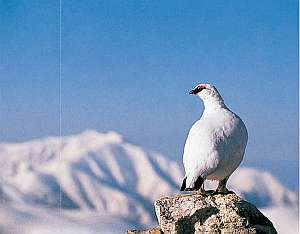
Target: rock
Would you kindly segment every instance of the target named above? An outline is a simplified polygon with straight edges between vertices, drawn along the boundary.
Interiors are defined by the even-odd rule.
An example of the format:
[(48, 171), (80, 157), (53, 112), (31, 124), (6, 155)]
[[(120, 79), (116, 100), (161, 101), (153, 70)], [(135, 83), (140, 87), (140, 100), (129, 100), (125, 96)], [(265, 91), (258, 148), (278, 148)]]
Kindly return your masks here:
[(160, 199), (155, 202), (155, 209), (159, 224), (159, 226), (148, 230), (140, 231), (135, 230), (127, 231), (127, 234), (191, 234), (193, 233), (200, 234), (206, 233), (213, 234), (276, 234), (277, 233), (272, 223), (253, 205), (245, 201), (234, 193), (224, 195), (220, 194), (210, 195), (202, 195), (195, 193), (193, 194), (183, 194), (172, 197), (165, 197)]
[(219, 194), (202, 196), (204, 195), (196, 194), (187, 194), (170, 197), (161, 198), (155, 202), (155, 209), (160, 227), (163, 233), (169, 234), (208, 233), (225, 233), (247, 234), (264, 233), (268, 233), (270, 234), (277, 233), (271, 222), (253, 205), (243, 200), (235, 194), (229, 194), (225, 195)]
[(147, 230), (140, 231), (136, 230), (131, 230), (127, 231), (127, 234), (163, 234), (163, 233), (159, 227), (157, 227)]

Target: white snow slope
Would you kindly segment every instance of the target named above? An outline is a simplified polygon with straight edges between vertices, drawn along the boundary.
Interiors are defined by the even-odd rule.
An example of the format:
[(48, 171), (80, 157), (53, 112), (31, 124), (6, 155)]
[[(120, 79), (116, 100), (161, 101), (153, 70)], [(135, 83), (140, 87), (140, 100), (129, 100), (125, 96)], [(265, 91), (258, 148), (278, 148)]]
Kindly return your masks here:
[[(58, 233), (81, 233), (95, 233), (99, 231), (107, 233), (119, 233), (128, 227), (137, 228), (146, 227), (156, 222), (152, 202), (159, 197), (179, 193), (179, 186), (183, 177), (182, 169), (180, 164), (170, 160), (158, 153), (147, 151), (135, 145), (128, 143), (116, 132), (100, 133), (90, 130), (77, 135), (62, 137), (52, 137), (21, 143), (0, 143), (0, 233), (37, 233), (42, 229), (44, 234), (49, 229), (49, 233), (55, 233), (54, 226), (65, 226)], [(240, 168), (233, 175), (229, 181), (229, 187), (249, 201), (253, 203), (268, 214), (279, 214), (273, 208), (284, 207), (287, 213), (292, 206), (295, 214), (297, 210), (297, 195), (283, 186), (270, 173), (251, 168)], [(281, 226), (276, 219), (275, 227)], [(292, 227), (297, 231), (297, 225)], [(60, 225), (63, 221), (65, 225)], [(15, 228), (21, 226), (25, 228)]]

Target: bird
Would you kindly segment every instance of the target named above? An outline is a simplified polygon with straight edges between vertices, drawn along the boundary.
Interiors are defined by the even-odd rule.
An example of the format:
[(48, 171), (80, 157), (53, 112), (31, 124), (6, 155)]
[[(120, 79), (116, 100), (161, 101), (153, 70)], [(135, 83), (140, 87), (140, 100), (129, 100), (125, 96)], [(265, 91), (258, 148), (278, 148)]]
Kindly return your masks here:
[(226, 194), (232, 192), (227, 189), (226, 184), (230, 176), (239, 166), (244, 156), (248, 138), (248, 134), (246, 126), (240, 117), (229, 109), (225, 104), (223, 99), (215, 86), (210, 84), (199, 84), (188, 93), (192, 95), (196, 95), (202, 99), (204, 106), (204, 110), (200, 119), (195, 122), (189, 131), (185, 144), (183, 154), (183, 163), (185, 171), (185, 175), (181, 187), (180, 191), (197, 191), (201, 194), (206, 194), (204, 187), (204, 180), (213, 180), (218, 181), (218, 187), (212, 192)]

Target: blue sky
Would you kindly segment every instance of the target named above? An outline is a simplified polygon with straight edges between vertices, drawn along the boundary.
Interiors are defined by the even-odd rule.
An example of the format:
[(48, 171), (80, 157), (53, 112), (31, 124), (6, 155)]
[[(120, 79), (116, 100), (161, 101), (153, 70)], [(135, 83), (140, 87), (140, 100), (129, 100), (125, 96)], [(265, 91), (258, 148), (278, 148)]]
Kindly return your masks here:
[[(244, 165), (269, 169), (283, 181), (295, 188), (298, 184), (297, 176), (298, 158), (298, 2), (289, 0), (275, 1), (116, 1), (71, 1), (63, 0), (62, 55), (62, 134), (77, 133), (86, 129), (96, 129), (100, 131), (116, 130), (125, 136), (130, 141), (161, 152), (177, 160), (181, 160), (182, 150), (187, 133), (193, 122), (199, 118), (203, 110), (200, 100), (187, 94), (190, 89), (198, 83), (206, 82), (215, 84), (223, 96), (227, 105), (244, 119), (249, 131), (249, 142)], [(43, 136), (59, 134), (59, 1), (23, 1), (0, 1), (1, 20), (0, 33), (1, 62), (0, 141), (22, 141)]]

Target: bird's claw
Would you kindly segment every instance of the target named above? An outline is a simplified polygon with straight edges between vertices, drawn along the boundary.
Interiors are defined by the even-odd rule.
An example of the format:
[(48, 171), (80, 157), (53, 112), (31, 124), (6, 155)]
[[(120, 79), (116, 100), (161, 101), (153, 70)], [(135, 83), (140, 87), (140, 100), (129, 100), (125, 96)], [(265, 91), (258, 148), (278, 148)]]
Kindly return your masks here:
[(202, 186), (197, 192), (197, 194), (204, 196), (208, 195), (207, 194), (207, 190), (206, 192), (205, 190)]
[(225, 195), (228, 194), (234, 194), (234, 192), (229, 190), (226, 188), (217, 188), (213, 193), (214, 195), (219, 194)]
[(197, 194), (204, 196), (206, 196), (213, 195), (214, 191), (212, 190), (207, 190), (201, 189), (197, 191)]
[(205, 191), (202, 191), (200, 190), (196, 192), (198, 195), (207, 196), (209, 194)]

